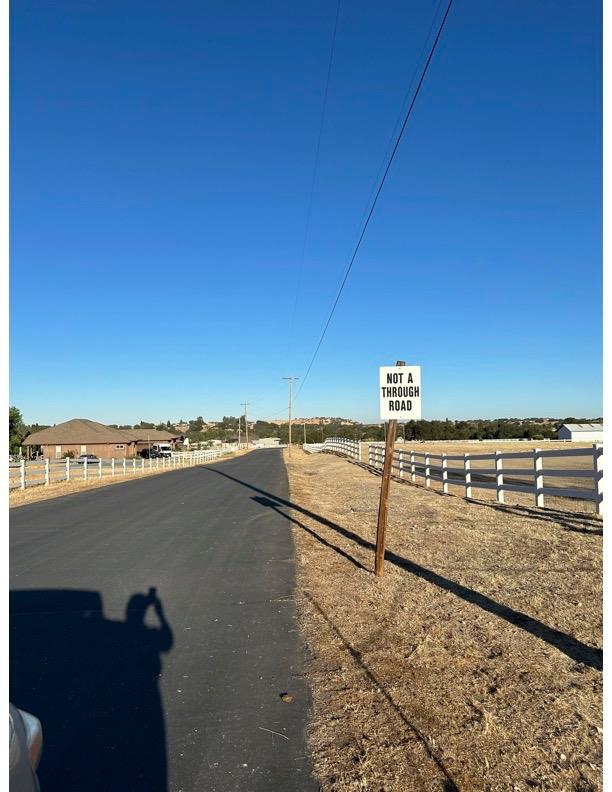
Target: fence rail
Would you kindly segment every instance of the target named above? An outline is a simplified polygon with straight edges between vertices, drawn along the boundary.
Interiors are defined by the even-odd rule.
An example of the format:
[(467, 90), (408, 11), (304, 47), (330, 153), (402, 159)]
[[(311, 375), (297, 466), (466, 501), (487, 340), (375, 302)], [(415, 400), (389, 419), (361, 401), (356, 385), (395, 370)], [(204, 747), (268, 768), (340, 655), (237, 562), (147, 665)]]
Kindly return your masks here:
[(63, 481), (83, 481), (110, 476), (135, 476), (159, 470), (169, 470), (196, 465), (233, 453), (233, 450), (219, 449), (211, 449), (201, 451), (172, 453), (172, 457), (148, 458), (137, 457), (130, 459), (101, 459), (86, 461), (67, 458), (55, 460), (51, 459), (15, 462), (9, 463), (9, 490), (24, 489), (35, 486), (45, 486)]
[(303, 444), (303, 448), (307, 453), (328, 452), (333, 452), (342, 454), (355, 459), (361, 460), (361, 445), (358, 441), (345, 438), (333, 437), (335, 438), (326, 438), (323, 443), (309, 444)]
[[(430, 487), (432, 481), (442, 482), (442, 491), (448, 494), (450, 485), (464, 487), (465, 497), (471, 498), (473, 489), (495, 490), (497, 502), (504, 503), (504, 492), (515, 492), (533, 495), (536, 507), (544, 507), (544, 497), (566, 497), (594, 502), (597, 513), (603, 514), (603, 445), (595, 444), (590, 448), (547, 450), (537, 448), (532, 451), (516, 452), (497, 451), (484, 454), (437, 454), (426, 451), (395, 449), (393, 454), (392, 471), (401, 478), (410, 477), (411, 482), (416, 483), (418, 478), (424, 479), (426, 487)], [(586, 457), (588, 467), (571, 469), (547, 467), (544, 463), (550, 458)], [(582, 488), (574, 486), (544, 486), (544, 477), (591, 480), (593, 488)], [(368, 444), (368, 464), (375, 469), (382, 469), (385, 456), (385, 448), (377, 444)], [(481, 464), (483, 462), (492, 462), (488, 467), (474, 467), (473, 463)], [(525, 460), (525, 467), (521, 466), (520, 460)], [(512, 465), (507, 467), (503, 464), (509, 461)]]

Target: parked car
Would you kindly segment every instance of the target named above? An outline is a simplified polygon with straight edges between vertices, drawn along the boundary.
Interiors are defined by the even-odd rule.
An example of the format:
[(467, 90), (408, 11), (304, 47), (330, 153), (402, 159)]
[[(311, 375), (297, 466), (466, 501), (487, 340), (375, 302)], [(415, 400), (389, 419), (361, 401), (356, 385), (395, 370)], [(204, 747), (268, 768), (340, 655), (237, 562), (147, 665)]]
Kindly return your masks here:
[(98, 464), (100, 461), (96, 455), (92, 454), (81, 454), (76, 461), (79, 464), (84, 464), (86, 460), (88, 465), (93, 464)]
[(42, 728), (39, 720), (31, 714), (21, 710), (9, 702), (9, 786), (10, 792), (39, 792), (39, 785), (36, 773), (42, 750)]

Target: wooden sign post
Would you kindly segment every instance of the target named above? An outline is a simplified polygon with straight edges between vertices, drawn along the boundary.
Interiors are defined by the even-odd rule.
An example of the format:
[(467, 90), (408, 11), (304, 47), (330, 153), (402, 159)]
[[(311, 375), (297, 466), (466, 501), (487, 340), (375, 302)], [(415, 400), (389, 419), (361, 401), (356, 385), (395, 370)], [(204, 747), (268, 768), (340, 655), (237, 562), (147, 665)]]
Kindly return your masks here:
[(417, 420), (421, 418), (421, 366), (406, 366), (405, 361), (398, 361), (395, 367), (385, 366), (380, 368), (379, 394), (380, 400), (380, 418), (389, 420), (386, 433), (385, 453), (380, 493), (375, 560), (375, 576), (382, 576), (384, 562), (389, 490), (393, 464), (394, 447), (396, 438), (398, 420)]
[[(381, 485), (378, 517), (376, 547), (375, 558), (375, 576), (381, 576), (383, 572), (388, 508), (388, 499), (393, 459), (393, 453), (397, 429), (397, 420), (393, 419), (388, 422), (386, 436), (385, 453)], [(405, 361), (397, 361), (397, 366), (405, 366)]]

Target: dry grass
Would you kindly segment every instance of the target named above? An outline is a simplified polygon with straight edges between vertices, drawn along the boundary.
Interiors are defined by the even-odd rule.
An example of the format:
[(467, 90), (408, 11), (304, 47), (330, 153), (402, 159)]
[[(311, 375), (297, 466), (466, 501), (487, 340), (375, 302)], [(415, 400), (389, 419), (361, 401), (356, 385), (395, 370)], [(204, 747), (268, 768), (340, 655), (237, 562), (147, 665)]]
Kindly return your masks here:
[[(468, 443), (446, 443), (442, 441), (425, 441), (417, 443), (396, 444), (395, 449), (406, 452), (405, 463), (408, 464), (408, 453), (412, 450), (421, 454), (428, 452), (432, 455), (432, 465), (440, 465), (440, 460), (434, 459), (433, 455), (461, 456), (465, 453), (470, 453), (472, 474), (478, 473), (480, 469), (491, 469), (495, 464), (493, 460), (479, 460), (472, 457), (487, 454), (492, 454), (497, 450), (508, 452), (522, 452), (533, 451), (536, 447), (547, 452), (583, 448), (592, 451), (593, 443), (526, 442), (511, 442), (507, 441)], [(593, 479), (567, 476), (546, 476), (546, 469), (569, 470), (593, 470), (592, 456), (544, 457), (543, 462), (544, 487), (563, 487), (593, 490), (594, 486)], [(583, 502), (545, 496), (545, 504), (553, 508), (595, 512), (594, 502)], [(523, 506), (531, 506), (535, 502), (532, 495), (518, 493), (506, 494), (506, 499)], [(531, 471), (532, 462), (527, 458), (504, 462), (505, 467), (518, 468)], [(473, 487), (473, 494), (480, 500), (496, 500), (495, 491)], [(460, 495), (464, 493), (464, 485), (453, 481), (451, 477), (449, 484), (451, 494)], [(533, 483), (532, 475), (513, 476), (514, 480), (520, 479), (529, 484)], [(364, 462), (368, 460), (368, 444), (362, 442), (361, 449)], [(462, 467), (462, 462), (458, 460), (449, 461), (449, 467)], [(417, 484), (425, 486), (424, 478), (417, 476)], [(433, 481), (432, 486), (441, 490), (441, 483)], [(423, 458), (416, 458), (422, 464)]]
[(371, 575), (380, 478), (341, 458), (322, 454), (309, 456), (294, 450), (288, 462), (298, 567), (298, 611), (308, 651), (307, 672), (313, 686), (314, 710), (308, 742), (322, 790), (350, 791), (449, 790), (548, 790), (576, 792), (601, 789), (601, 521), (596, 516), (464, 501), (408, 484), (392, 484), (386, 569), (382, 579)]
[[(131, 482), (150, 476), (171, 472), (174, 468), (146, 468), (137, 470), (136, 475), (129, 471), (125, 477), (118, 467), (117, 474), (113, 477), (105, 468), (101, 478), (95, 473), (90, 472), (87, 480), (71, 478), (69, 482), (64, 480), (51, 483), (47, 486), (42, 485), (30, 486), (23, 490), (19, 489), (13, 489), (9, 491), (9, 507), (13, 508), (31, 503), (110, 485)], [(232, 456), (237, 456), (245, 454), (247, 450), (241, 450)], [(198, 465), (210, 464), (210, 462), (202, 462)], [(218, 462), (219, 458), (211, 461)], [(84, 475), (79, 470), (80, 476)]]

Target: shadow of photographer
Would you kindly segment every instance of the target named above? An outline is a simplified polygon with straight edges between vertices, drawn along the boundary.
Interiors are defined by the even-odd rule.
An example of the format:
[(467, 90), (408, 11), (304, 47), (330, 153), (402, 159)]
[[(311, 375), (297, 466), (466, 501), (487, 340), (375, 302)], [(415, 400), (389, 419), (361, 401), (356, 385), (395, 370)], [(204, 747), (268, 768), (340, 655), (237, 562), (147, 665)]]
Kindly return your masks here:
[[(165, 726), (159, 684), (162, 667), (161, 654), (171, 651), (173, 636), (155, 589), (151, 588), (147, 594), (135, 593), (127, 603), (125, 621), (105, 619), (100, 592), (81, 590), (18, 590), (10, 592), (10, 698), (15, 705), (36, 715), (43, 725), (44, 747), (38, 774), (44, 792), (84, 789), (167, 792), (167, 768)], [(145, 624), (149, 610), (156, 615), (157, 627)]]

